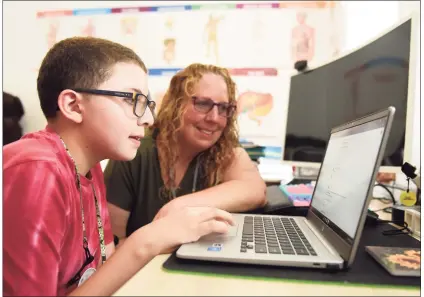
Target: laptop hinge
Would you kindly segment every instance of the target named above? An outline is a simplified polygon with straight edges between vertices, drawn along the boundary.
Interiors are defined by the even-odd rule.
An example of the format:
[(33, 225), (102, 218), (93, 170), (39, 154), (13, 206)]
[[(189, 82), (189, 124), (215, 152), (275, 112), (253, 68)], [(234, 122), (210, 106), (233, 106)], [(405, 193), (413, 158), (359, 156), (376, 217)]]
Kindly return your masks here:
[(305, 222), (306, 224), (311, 230), (315, 235), (327, 249), (330, 253), (338, 257), (341, 257), (339, 253), (337, 251), (321, 234), (309, 220), (305, 218)]
[(327, 263), (326, 265), (326, 269), (330, 270), (331, 271), (338, 271), (346, 269), (346, 261), (343, 261), (343, 263), (341, 267), (340, 264), (335, 264)]

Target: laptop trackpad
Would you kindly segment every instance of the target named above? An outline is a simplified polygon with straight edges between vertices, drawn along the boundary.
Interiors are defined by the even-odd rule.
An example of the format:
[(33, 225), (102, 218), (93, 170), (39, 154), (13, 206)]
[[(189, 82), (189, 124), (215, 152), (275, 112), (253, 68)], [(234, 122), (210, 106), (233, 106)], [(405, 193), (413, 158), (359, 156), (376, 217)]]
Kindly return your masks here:
[(213, 233), (202, 237), (202, 240), (213, 240), (226, 238), (231, 237), (233, 237), (237, 235), (238, 226), (237, 222), (235, 226), (230, 226), (227, 233), (225, 234), (217, 233)]

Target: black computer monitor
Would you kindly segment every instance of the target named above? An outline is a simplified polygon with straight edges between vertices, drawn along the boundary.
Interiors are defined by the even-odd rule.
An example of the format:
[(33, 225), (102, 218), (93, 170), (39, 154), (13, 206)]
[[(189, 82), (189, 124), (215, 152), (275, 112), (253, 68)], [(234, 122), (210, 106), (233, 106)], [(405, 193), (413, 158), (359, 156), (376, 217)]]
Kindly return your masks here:
[(322, 162), (331, 128), (376, 111), (392, 106), (396, 108), (395, 118), (383, 161), (382, 166), (394, 168), (396, 173), (405, 160), (406, 154), (411, 154), (411, 131), (412, 123), (408, 126), (408, 120), (412, 121), (412, 113), (411, 106), (415, 98), (412, 94), (415, 88), (411, 84), (411, 74), (415, 78), (415, 61), (411, 55), (417, 55), (411, 45), (414, 37), (412, 28), (416, 21), (412, 16), (401, 22), (371, 42), (335, 60), (314, 69), (308, 69), (291, 77), (285, 137), (283, 145), (283, 161), (295, 164), (308, 166), (312, 164), (318, 165)]

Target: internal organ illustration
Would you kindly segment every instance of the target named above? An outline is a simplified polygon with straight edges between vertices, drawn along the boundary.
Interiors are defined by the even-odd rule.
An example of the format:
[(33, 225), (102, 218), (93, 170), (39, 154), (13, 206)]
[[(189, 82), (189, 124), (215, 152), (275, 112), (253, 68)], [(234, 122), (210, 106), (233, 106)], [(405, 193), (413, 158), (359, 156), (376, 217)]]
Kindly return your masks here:
[(47, 41), (48, 49), (49, 49), (56, 43), (57, 39), (57, 35), (59, 27), (59, 22), (57, 21), (52, 21), (49, 25), (47, 36)]
[(96, 29), (92, 19), (89, 19), (84, 27), (82, 28), (81, 33), (82, 36), (93, 37), (94, 37)]
[(315, 41), (315, 29), (306, 23), (307, 14), (303, 12), (297, 12), (297, 22), (298, 22), (297, 26), (292, 29), (292, 58), (293, 62), (304, 60), (311, 61), (314, 55)]
[(122, 18), (120, 22), (121, 26), (121, 30), (122, 34), (129, 35), (133, 35), (136, 33), (138, 20), (134, 17), (124, 17), (126, 18)]
[(163, 41), (163, 60), (167, 63), (165, 64), (170, 65), (174, 62), (175, 58), (176, 40), (174, 30), (174, 26), (175, 22), (173, 18), (170, 17), (169, 16), (165, 22), (166, 34), (166, 36)]
[(169, 65), (175, 60), (175, 54), (176, 40), (173, 38), (168, 38), (164, 40), (164, 47), (163, 58), (165, 62)]
[(249, 119), (255, 122), (260, 126), (264, 116), (265, 117), (268, 115), (272, 109), (273, 105), (273, 96), (269, 93), (262, 93), (251, 91), (246, 91), (240, 95), (237, 101), (237, 110), (239, 115), (247, 113)]
[(137, 31), (138, 19), (134, 17), (125, 17), (120, 20), (120, 27), (122, 38), (122, 44), (125, 45), (135, 51), (137, 51), (137, 35), (136, 37)]

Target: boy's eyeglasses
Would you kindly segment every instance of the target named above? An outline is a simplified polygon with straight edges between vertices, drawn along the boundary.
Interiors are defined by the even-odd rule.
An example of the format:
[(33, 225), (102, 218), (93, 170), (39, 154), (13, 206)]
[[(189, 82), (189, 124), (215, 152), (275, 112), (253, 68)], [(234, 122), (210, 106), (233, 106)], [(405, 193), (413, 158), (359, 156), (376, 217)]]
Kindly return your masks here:
[(212, 100), (208, 98), (203, 98), (194, 96), (192, 97), (194, 108), (198, 111), (205, 114), (209, 112), (216, 106), (218, 107), (218, 115), (222, 116), (223, 117), (229, 118), (233, 116), (236, 109), (236, 106), (225, 102), (216, 103)]
[(148, 106), (154, 116), (154, 111), (156, 107), (156, 102), (151, 99), (149, 93), (147, 96), (141, 93), (132, 92), (128, 92), (112, 91), (106, 90), (88, 89), (76, 88), (72, 91), (83, 93), (86, 93), (96, 95), (112, 96), (125, 98), (125, 101), (133, 106), (133, 111), (134, 115), (140, 118), (144, 115), (146, 109)]

